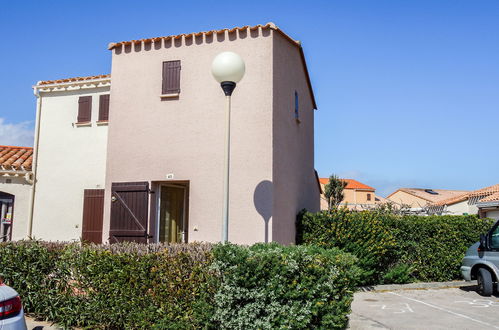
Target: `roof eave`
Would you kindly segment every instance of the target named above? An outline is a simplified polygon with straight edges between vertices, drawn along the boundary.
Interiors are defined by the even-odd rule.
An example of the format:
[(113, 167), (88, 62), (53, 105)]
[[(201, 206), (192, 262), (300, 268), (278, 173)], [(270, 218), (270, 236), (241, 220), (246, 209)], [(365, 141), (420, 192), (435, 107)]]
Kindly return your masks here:
[(476, 204), (478, 208), (495, 207), (499, 207), (499, 201), (491, 201), (489, 202), (480, 202)]
[[(111, 82), (111, 77), (101, 78), (88, 80), (74, 81), (57, 83), (49, 84), (40, 84), (40, 82), (32, 86), (33, 89), (37, 89), (42, 91), (45, 89), (61, 88), (74, 87), (81, 87), (87, 85), (94, 85), (93, 88), (98, 87), (104, 87), (108, 86)], [(101, 84), (101, 86), (98, 85)]]

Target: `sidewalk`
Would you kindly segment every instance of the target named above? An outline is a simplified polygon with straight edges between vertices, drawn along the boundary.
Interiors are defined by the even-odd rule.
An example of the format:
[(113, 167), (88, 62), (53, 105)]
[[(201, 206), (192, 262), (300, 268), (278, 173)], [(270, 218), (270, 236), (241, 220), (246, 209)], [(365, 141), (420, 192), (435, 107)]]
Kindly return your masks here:
[(28, 330), (34, 330), (32, 329), (41, 330), (60, 330), (64, 328), (59, 327), (48, 322), (42, 321), (36, 321), (35, 319), (31, 317), (25, 316), (26, 323)]
[(357, 292), (365, 292), (376, 291), (380, 292), (387, 291), (406, 290), (429, 289), (437, 289), (454, 288), (458, 288), (464, 286), (471, 286), (476, 285), (476, 281), (469, 281), (471, 282), (463, 281), (449, 281), (447, 282), (420, 282), (405, 284), (394, 284), (380, 285), (359, 287)]

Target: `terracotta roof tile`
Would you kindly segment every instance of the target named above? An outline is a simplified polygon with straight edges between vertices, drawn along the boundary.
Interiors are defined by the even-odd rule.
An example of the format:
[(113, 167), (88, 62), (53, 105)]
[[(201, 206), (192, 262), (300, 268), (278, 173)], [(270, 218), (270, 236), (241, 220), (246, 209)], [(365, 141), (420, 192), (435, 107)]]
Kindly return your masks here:
[(433, 189), (423, 188), (400, 188), (393, 193), (387, 196), (388, 199), (398, 191), (402, 191), (411, 195), (418, 197), (427, 201), (431, 203), (436, 203), (440, 201), (449, 199), (454, 198), (463, 194), (468, 193), (468, 191), (460, 190)]
[(462, 194), (448, 198), (444, 199), (434, 203), (433, 205), (442, 206), (447, 205), (451, 205), (468, 199), (469, 193), (470, 192), (467, 192)]
[(490, 195), (480, 200), (480, 202), (494, 202), (499, 201), (499, 192), (497, 192)]
[(270, 22), (264, 25), (247, 26), (230, 28), (226, 28), (218, 30), (214, 30), (183, 34), (174, 35), (158, 37), (133, 40), (127, 41), (123, 41), (109, 44), (108, 49), (110, 50), (116, 47), (123, 45), (127, 45), (143, 43), (158, 42), (164, 40), (174, 39), (178, 39), (183, 37), (187, 38), (191, 38), (194, 36), (221, 34), (227, 31), (230, 33), (237, 31), (252, 30), (256, 30), (260, 28), (265, 29), (273, 29), (278, 31), (282, 33), (288, 39), (298, 45), (301, 43), (293, 39), (288, 36), (283, 32), (273, 23)]
[(477, 190), (471, 192), (469, 196), (472, 197), (476, 197), (487, 196), (499, 192), (499, 184), (495, 184), (497, 185), (494, 185)]
[[(460, 195), (456, 196), (443, 200), (439, 201), (436, 203), (433, 204), (435, 205), (443, 206), (446, 205), (451, 205), (468, 199), (472, 197), (485, 197), (490, 195), (494, 195), (499, 192), (499, 184), (498, 184), (480, 189), (473, 191), (464, 193)], [(481, 198), (480, 202), (485, 201), (487, 200), (482, 199)]]
[[(347, 189), (366, 190), (375, 191), (375, 189), (371, 187), (353, 179), (339, 179), (345, 182), (347, 182), (347, 186), (344, 188)], [(329, 182), (329, 178), (320, 178), (320, 183), (325, 185), (326, 184)]]
[(0, 164), (4, 169), (11, 170), (19, 170), (19, 169), (31, 171), (33, 152), (33, 148), (29, 147), (5, 146), (0, 146)]
[(103, 75), (99, 75), (83, 77), (77, 77), (69, 78), (54, 80), (41, 81), (36, 85), (43, 85), (56, 84), (74, 82), (84, 81), (91, 80), (106, 78), (110, 78), (111, 74), (107, 74)]

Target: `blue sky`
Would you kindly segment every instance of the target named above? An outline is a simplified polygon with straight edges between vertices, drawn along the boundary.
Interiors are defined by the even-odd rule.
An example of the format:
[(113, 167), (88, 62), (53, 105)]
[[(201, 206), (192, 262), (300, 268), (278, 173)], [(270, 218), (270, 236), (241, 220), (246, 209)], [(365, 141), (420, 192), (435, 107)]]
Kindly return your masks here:
[(235, 1), (231, 2), (209, 1), (14, 1), (0, 0), (0, 29), (2, 36), (0, 50), (0, 144), (30, 144), (35, 114), (35, 100), (30, 87), (39, 80), (108, 73), (110, 69), (110, 54), (106, 49), (108, 42), (273, 22), (294, 38), (302, 41), (319, 109), (316, 113), (316, 167), (321, 177), (336, 173), (343, 177), (354, 178), (375, 187), (382, 196), (399, 187), (425, 187), (455, 189), (476, 189), (499, 182), (499, 1), (422, 0), (406, 1)]

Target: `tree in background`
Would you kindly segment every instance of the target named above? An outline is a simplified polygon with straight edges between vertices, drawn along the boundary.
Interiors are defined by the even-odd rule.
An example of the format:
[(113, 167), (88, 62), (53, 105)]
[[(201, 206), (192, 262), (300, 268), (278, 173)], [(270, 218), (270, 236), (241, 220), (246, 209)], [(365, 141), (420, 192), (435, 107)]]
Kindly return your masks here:
[(330, 212), (333, 208), (337, 208), (339, 204), (340, 204), (344, 197), (343, 191), (347, 184), (347, 182), (340, 179), (334, 174), (329, 177), (329, 182), (324, 186), (325, 190), (324, 194), (327, 200), (328, 204), (328, 209)]

